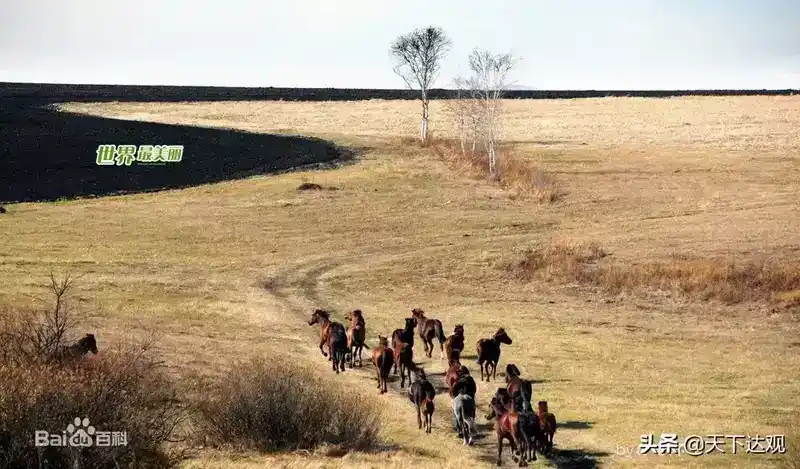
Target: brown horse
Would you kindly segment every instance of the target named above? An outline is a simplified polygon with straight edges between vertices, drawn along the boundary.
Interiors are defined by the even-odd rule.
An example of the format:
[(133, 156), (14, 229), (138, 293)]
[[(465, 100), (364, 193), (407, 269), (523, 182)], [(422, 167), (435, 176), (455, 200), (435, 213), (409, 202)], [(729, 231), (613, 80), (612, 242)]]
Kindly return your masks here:
[(406, 378), (406, 374), (410, 385), (411, 381), (411, 373), (417, 368), (413, 361), (413, 350), (410, 344), (402, 342), (397, 342), (394, 344), (394, 355), (395, 369), (399, 369), (401, 380), (400, 389), (404, 388)]
[(433, 348), (433, 339), (435, 338), (439, 341), (440, 349), (441, 359), (445, 359), (443, 343), (446, 341), (441, 321), (437, 319), (427, 319), (423, 310), (419, 308), (414, 308), (412, 314), (418, 327), (418, 333), (423, 342), (425, 349), (425, 353), (428, 358), (432, 358)]
[(387, 385), (388, 377), (391, 371), (392, 366), (394, 362), (393, 350), (388, 347), (388, 338), (379, 335), (378, 338), (379, 342), (378, 346), (372, 348), (371, 353), (372, 361), (376, 371), (378, 382), (378, 388), (381, 394), (387, 393)]
[(66, 363), (75, 362), (83, 358), (86, 354), (90, 352), (96, 355), (98, 351), (95, 335), (88, 333), (85, 336), (72, 345), (66, 345), (57, 347), (54, 351), (47, 356), (47, 361), (51, 362)]
[(358, 357), (359, 367), (363, 367), (362, 352), (366, 344), (365, 343), (366, 334), (365, 323), (361, 310), (357, 309), (350, 312), (348, 316), (350, 322), (350, 326), (347, 331), (348, 345), (352, 352), (350, 355), (350, 364), (351, 368), (355, 366), (356, 354)]
[[(497, 462), (498, 467), (502, 465), (502, 459), (503, 441), (508, 439), (512, 454), (512, 458), (517, 461), (519, 467), (523, 467), (527, 466), (526, 456), (529, 438), (524, 434), (523, 427), (519, 425), (519, 416), (513, 409), (512, 403), (508, 402), (504, 404), (498, 397), (493, 397), (491, 401), (491, 405), (495, 420), (495, 431), (497, 438), (498, 445)], [(532, 460), (537, 460), (534, 452)]]
[(457, 324), (454, 328), (454, 333), (447, 338), (444, 343), (444, 347), (445, 353), (449, 361), (451, 356), (454, 352), (461, 353), (464, 348), (464, 329), (462, 324)]
[(460, 364), (460, 358), (461, 352), (457, 350), (454, 350), (449, 353), (448, 358), (448, 367), (452, 366), (455, 362)]
[(445, 373), (444, 380), (445, 380), (445, 384), (448, 388), (450, 396), (453, 397), (453, 386), (458, 380), (461, 375), (462, 363), (457, 359), (454, 361), (452, 361)]
[(477, 350), (478, 360), (481, 370), (481, 380), (483, 380), (484, 374), (484, 368), (486, 371), (486, 381), (489, 382), (491, 378), (496, 380), (496, 370), (500, 355), (500, 344), (512, 345), (512, 340), (503, 328), (499, 328), (492, 338), (485, 338), (478, 341), (476, 346)]
[[(405, 324), (404, 329), (395, 329), (392, 334), (391, 339), (391, 346), (396, 350), (402, 348), (402, 344), (408, 344), (413, 349), (415, 320), (412, 316), (411, 318), (405, 318)], [(398, 370), (395, 366), (393, 373), (397, 374)]]
[(548, 412), (548, 408), (547, 401), (538, 401), (538, 417), (543, 438), (543, 445), (542, 453), (549, 454), (552, 452), (554, 435), (557, 428), (557, 422), (554, 414)]
[(317, 309), (312, 313), (312, 315), (308, 323), (310, 325), (320, 324), (320, 337), (319, 348), (323, 356), (328, 357), (329, 361), (334, 359), (333, 358), (332, 354), (327, 353), (323, 350), (323, 346), (328, 344), (329, 339), (331, 332), (331, 328), (333, 324), (342, 324), (331, 322), (330, 318), (330, 314), (327, 310)]
[[(506, 388), (498, 388), (494, 396), (500, 404), (505, 407), (509, 405), (512, 401), (511, 395), (508, 392)], [(493, 408), (491, 408), (490, 413), (485, 416), (485, 420), (490, 420), (495, 417), (495, 412)]]

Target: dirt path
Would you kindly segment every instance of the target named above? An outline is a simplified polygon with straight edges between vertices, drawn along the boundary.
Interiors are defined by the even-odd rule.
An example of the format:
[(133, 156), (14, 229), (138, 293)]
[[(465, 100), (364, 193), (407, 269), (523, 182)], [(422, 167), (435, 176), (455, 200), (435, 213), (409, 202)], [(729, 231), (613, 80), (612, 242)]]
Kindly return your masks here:
[[(422, 249), (397, 249), (390, 253), (384, 249), (333, 256), (322, 256), (310, 259), (303, 259), (273, 274), (263, 285), (267, 293), (277, 300), (284, 310), (296, 316), (298, 321), (307, 321), (315, 308), (324, 308), (327, 303), (324, 292), (326, 280), (340, 270), (351, 268), (368, 260), (371, 265), (389, 262), (404, 256), (421, 256), (434, 251), (452, 247), (454, 243), (452, 237), (441, 243)], [(432, 358), (427, 358), (419, 341), (415, 345), (415, 362), (425, 367), (429, 380), (437, 389), (437, 411), (434, 426), (437, 432), (448, 434), (456, 442), (460, 441), (451, 425), (450, 416), (451, 399), (447, 394), (447, 387), (443, 381), (447, 363), (439, 358), (439, 351), (435, 349)], [(492, 434), (493, 421), (487, 422), (484, 417), (488, 411), (488, 395), (480, 390), (476, 398), (478, 406), (476, 421), (479, 433), (474, 440), (473, 448), (478, 451), (480, 460), (494, 463), (496, 456), (496, 444)], [(347, 373), (355, 373), (364, 379), (362, 384), (374, 392), (377, 384), (373, 365), (366, 360), (370, 345), (364, 351), (365, 364), (363, 368), (347, 368)], [(408, 404), (409, 414), (413, 414), (414, 409), (407, 396), (407, 388), (399, 388), (400, 378), (396, 375), (390, 375), (389, 395), (393, 399), (399, 399)], [(478, 382), (479, 370), (472, 354), (466, 353), (464, 362)], [(366, 314), (368, 337), (367, 342), (375, 345), (374, 336), (379, 333), (386, 336), (391, 334), (391, 330), (377, 331), (370, 329), (370, 316)], [(309, 348), (316, 348), (318, 337), (318, 329), (309, 327), (307, 334)], [(319, 365), (330, 370), (330, 362), (319, 354)], [(469, 245), (485, 240), (465, 240), (459, 244)], [(504, 464), (511, 464), (511, 457), (504, 451)], [(493, 382), (490, 386), (505, 386), (499, 375), (497, 383)], [(333, 316), (332, 320), (348, 324), (344, 318)], [(521, 235), (515, 234), (504, 237), (515, 237)]]

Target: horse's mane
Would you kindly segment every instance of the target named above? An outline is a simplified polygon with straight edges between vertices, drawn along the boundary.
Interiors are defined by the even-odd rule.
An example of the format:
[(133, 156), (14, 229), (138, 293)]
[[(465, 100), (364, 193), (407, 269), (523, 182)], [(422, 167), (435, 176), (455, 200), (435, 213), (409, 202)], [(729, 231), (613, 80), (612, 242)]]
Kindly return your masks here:
[(328, 311), (321, 309), (317, 309), (314, 313), (326, 319), (328, 319), (330, 318), (330, 314)]

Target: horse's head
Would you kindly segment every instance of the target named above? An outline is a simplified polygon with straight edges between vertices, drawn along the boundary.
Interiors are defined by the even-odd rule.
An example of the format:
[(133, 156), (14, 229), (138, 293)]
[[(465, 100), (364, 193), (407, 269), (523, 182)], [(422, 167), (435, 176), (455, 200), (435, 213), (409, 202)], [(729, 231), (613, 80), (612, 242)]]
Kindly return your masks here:
[(507, 388), (498, 388), (495, 394), (494, 398), (498, 399), (499, 402), (503, 405), (504, 405), (511, 401), (511, 396)]
[(414, 317), (410, 317), (405, 319), (405, 329), (406, 331), (410, 331), (414, 329), (416, 325), (416, 321)]
[(419, 366), (415, 369), (415, 374), (418, 380), (423, 380), (423, 381), (427, 379), (426, 374), (423, 367)]
[(316, 309), (313, 313), (310, 319), (308, 324), (311, 325), (317, 324), (329, 319), (329, 314), (327, 311), (320, 309)]
[(548, 405), (547, 401), (539, 401), (538, 403), (538, 407), (539, 413), (548, 413)]
[(423, 310), (420, 308), (415, 308), (413, 309), (412, 310), (412, 315), (417, 321), (421, 321), (425, 319), (425, 315)]
[(84, 352), (84, 353), (88, 352), (92, 352), (94, 354), (98, 353), (97, 345), (95, 337), (93, 334), (87, 333), (78, 343), (80, 344), (81, 348)]
[(517, 376), (521, 376), (521, 372), (520, 371), (516, 365), (512, 363), (508, 363), (506, 367), (506, 377), (509, 378)]
[(469, 369), (466, 366), (462, 365), (459, 369), (459, 375), (468, 376), (470, 375)]
[(388, 338), (380, 335), (378, 336), (379, 346), (385, 347), (388, 347)]
[(462, 324), (456, 324), (453, 331), (454, 331), (454, 334), (462, 336), (464, 335), (464, 328)]
[(504, 328), (500, 328), (494, 335), (494, 339), (499, 342), (504, 344), (511, 345), (513, 340), (509, 337)]
[(355, 322), (359, 321), (364, 319), (363, 318), (362, 312), (359, 308), (350, 312), (348, 317), (351, 322), (355, 321)]
[(493, 412), (493, 416), (498, 417), (503, 415), (506, 411), (506, 407), (502, 400), (496, 396), (493, 396), (490, 404)]
[(460, 363), (460, 358), (461, 352), (458, 350), (452, 350), (450, 353), (448, 361), (449, 365), (451, 365), (455, 363)]

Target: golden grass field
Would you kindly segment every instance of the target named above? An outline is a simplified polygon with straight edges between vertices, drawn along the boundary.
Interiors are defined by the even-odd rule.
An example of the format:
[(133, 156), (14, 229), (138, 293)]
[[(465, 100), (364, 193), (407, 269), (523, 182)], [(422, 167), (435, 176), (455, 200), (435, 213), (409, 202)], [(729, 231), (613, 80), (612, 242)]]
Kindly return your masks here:
[[(641, 434), (780, 434), (788, 431), (800, 392), (800, 324), (796, 313), (761, 302), (728, 305), (698, 301), (672, 293), (615, 295), (574, 284), (518, 281), (500, 267), (522, 249), (558, 242), (597, 243), (619, 264), (648, 262), (675, 254), (712, 259), (722, 255), (744, 260), (766, 257), (796, 261), (800, 246), (800, 97), (697, 97), (666, 99), (507, 100), (503, 137), (519, 155), (553, 177), (564, 196), (553, 204), (541, 204), (509, 193), (402, 139), (417, 136), (419, 103), (402, 101), (64, 104), (62, 109), (116, 118), (316, 136), (365, 150), (357, 163), (326, 171), (305, 171), (156, 193), (14, 206), (13, 217), (0, 220), (4, 248), (0, 254), (0, 302), (26, 301), (42, 289), (51, 268), (81, 274), (77, 304), (92, 314), (88, 321), (100, 343), (155, 332), (165, 359), (176, 374), (191, 381), (223, 373), (232, 362), (257, 354), (310, 365), (384, 405), (382, 451), (333, 457), (322, 454), (237, 455), (199, 449), (186, 468), (443, 468), (493, 466), (496, 444), (492, 434), (465, 450), (449, 426), (447, 394), (437, 396), (432, 435), (417, 430), (413, 406), (396, 390), (379, 397), (372, 368), (335, 376), (317, 348), (317, 330), (306, 324), (313, 307), (330, 307), (340, 321), (351, 308), (364, 310), (370, 346), (399, 326), (415, 306), (442, 320), (449, 334), (456, 322), (465, 324), (468, 356), (477, 340), (503, 325), (515, 343), (503, 348), (499, 370), (513, 361), (534, 383), (534, 400), (546, 399), (561, 424), (555, 438), (558, 455), (550, 461), (540, 458), (533, 467), (622, 468), (764, 468), (776, 465), (775, 455), (719, 454), (700, 456), (636, 455)], [(431, 128), (437, 137), (456, 137), (440, 102), (433, 102)], [(489, 397), (502, 382), (499, 371), (497, 384), (478, 383), (479, 424), (483, 424)], [(442, 360), (422, 358), (421, 346), (415, 355), (431, 375), (444, 371)], [(338, 187), (339, 191), (297, 192), (303, 180)], [(465, 360), (475, 376), (479, 371), (473, 360)]]

